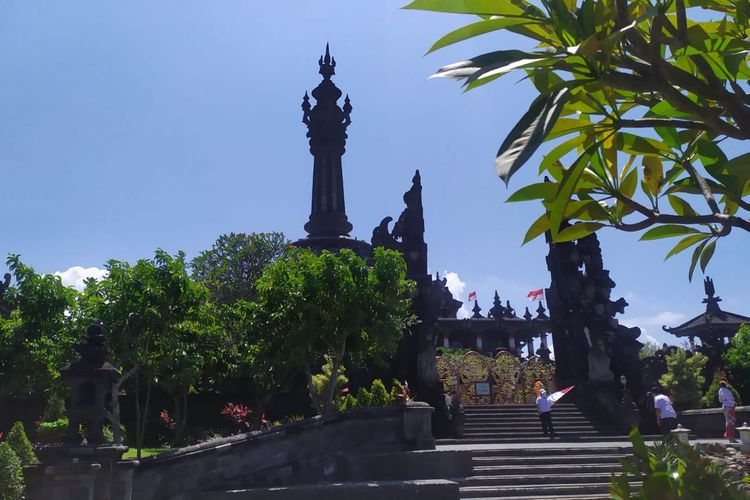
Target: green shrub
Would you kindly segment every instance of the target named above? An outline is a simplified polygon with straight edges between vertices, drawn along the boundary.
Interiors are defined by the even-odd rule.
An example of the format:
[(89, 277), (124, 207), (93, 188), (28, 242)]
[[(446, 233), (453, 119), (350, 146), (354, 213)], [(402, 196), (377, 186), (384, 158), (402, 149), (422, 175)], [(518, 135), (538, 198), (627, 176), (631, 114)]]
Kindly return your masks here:
[(64, 442), (68, 426), (68, 418), (60, 418), (51, 422), (41, 422), (37, 429), (37, 442), (47, 444)]
[[(722, 405), (718, 400), (718, 391), (720, 387), (720, 380), (726, 380), (727, 376), (717, 370), (714, 373), (711, 384), (702, 398), (701, 403), (703, 408), (712, 408), (719, 407)], [(735, 403), (739, 406), (741, 404), (738, 392), (736, 390), (732, 385), (727, 382), (727, 387), (732, 393), (735, 399)]]
[(64, 398), (53, 394), (47, 402), (42, 417), (42, 421), (49, 422), (60, 419), (66, 416), (65, 411), (66, 411)]
[(25, 465), (34, 464), (38, 462), (31, 443), (27, 436), (22, 422), (18, 421), (13, 424), (13, 425), (8, 435), (7, 440), (8, 445), (12, 448), (24, 466)]
[(350, 392), (342, 399), (339, 407), (340, 411), (343, 411), (357, 407), (357, 400)]
[(667, 371), (659, 380), (660, 384), (672, 395), (675, 408), (682, 410), (698, 408), (703, 397), (702, 387), (706, 379), (700, 374), (707, 362), (706, 356), (700, 353), (696, 353), (689, 357), (684, 349), (678, 349), (674, 354), (666, 356)]
[[(637, 428), (629, 433), (633, 446), (633, 456), (621, 460), (623, 473), (618, 476), (613, 475), (610, 490), (610, 497), (617, 499), (641, 498), (645, 499), (662, 500), (692, 499), (696, 500), (715, 499), (739, 500), (744, 498), (736, 487), (726, 480), (721, 470), (708, 459), (701, 456), (695, 448), (674, 438), (647, 447)], [(641, 483), (636, 492), (631, 492), (631, 483)]]
[(390, 405), (392, 401), (390, 395), (382, 381), (379, 379), (375, 379), (371, 386), (371, 397), (370, 406), (385, 406)]
[(361, 387), (358, 391), (356, 398), (356, 407), (366, 407), (371, 406), (372, 400), (372, 395), (370, 391), (365, 387)]
[(24, 498), (24, 481), (21, 460), (6, 441), (0, 444), (0, 500), (20, 500)]

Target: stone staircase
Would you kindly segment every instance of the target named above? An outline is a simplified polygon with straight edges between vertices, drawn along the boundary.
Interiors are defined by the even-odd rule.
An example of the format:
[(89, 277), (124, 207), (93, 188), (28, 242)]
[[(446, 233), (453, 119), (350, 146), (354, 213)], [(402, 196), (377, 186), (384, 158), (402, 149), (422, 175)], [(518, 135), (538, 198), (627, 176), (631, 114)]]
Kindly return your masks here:
[(475, 450), (473, 454), (473, 475), (465, 479), (460, 485), (460, 495), (461, 499), (478, 498), (487, 500), (504, 498), (525, 499), (604, 499), (608, 497), (612, 473), (618, 473), (621, 469), (620, 460), (630, 452), (630, 448), (612, 447), (592, 447), (581, 448), (545, 448), (541, 447), (491, 450)]
[[(509, 405), (505, 406), (477, 406), (465, 407), (464, 436), (459, 439), (439, 440), (440, 444), (499, 443), (528, 443), (549, 441), (549, 438), (542, 435), (541, 426), (535, 405)], [(616, 428), (604, 421), (583, 413), (573, 404), (558, 403), (553, 406), (552, 419), (557, 439), (563, 441), (617, 441), (628, 440), (627, 436)]]
[(553, 424), (557, 437), (555, 441), (543, 436), (535, 405), (477, 406), (465, 407), (464, 436), (460, 439), (439, 440), (438, 445), (460, 445), (472, 449), (473, 473), (460, 483), (460, 498), (498, 499), (503, 498), (526, 499), (583, 499), (608, 498), (612, 474), (621, 471), (620, 459), (625, 457), (631, 450), (626, 436), (610, 424), (582, 412), (572, 403), (556, 403), (553, 408)]

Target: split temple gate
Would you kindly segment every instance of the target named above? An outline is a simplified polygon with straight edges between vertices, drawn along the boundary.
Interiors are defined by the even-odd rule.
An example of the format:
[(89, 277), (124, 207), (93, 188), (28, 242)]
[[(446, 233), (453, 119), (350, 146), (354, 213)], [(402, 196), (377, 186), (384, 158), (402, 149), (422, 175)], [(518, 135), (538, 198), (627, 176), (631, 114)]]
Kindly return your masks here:
[[(492, 307), (485, 317), (475, 301), (472, 318), (459, 319), (455, 316), (462, 304), (451, 296), (445, 281), (428, 273), (420, 171), (414, 174), (411, 187), (403, 196), (405, 207), (396, 221), (388, 215), (373, 231), (370, 243), (351, 237), (353, 227), (346, 216), (342, 161), (353, 107), (347, 95), (341, 107), (337, 102), (343, 94), (332, 81), (337, 63), (327, 48), (318, 63), (323, 80), (311, 93), (316, 102), (313, 106), (306, 92), (302, 107), (313, 163), (311, 215), (304, 227), (308, 235), (293, 244), (316, 251), (350, 249), (367, 259), (375, 246), (399, 251), (405, 257), (408, 278), (417, 282), (412, 308), (419, 321), (404, 338), (386, 376), (408, 381), (420, 398), (434, 407), (433, 429), (438, 436), (447, 434), (451, 410), (445, 403), (444, 393), (458, 394), (462, 404), (497, 404), (530, 403), (541, 385), (548, 389), (577, 384), (580, 399), (595, 394), (610, 394), (609, 399), (618, 400), (623, 388), (620, 381), (627, 377), (627, 386), (636, 401), (641, 391), (638, 351), (642, 345), (636, 340), (641, 331), (620, 326), (614, 317), (627, 305), (623, 298), (612, 302), (609, 297), (615, 285), (604, 268), (596, 234), (567, 243), (549, 243), (547, 262), (551, 275), (551, 285), (546, 291), (549, 313), (539, 304), (535, 316), (527, 309), (520, 318), (507, 300), (504, 306), (497, 293)], [(475, 351), (458, 357), (435, 356), (438, 345)], [(547, 333), (552, 337), (556, 362), (550, 362)]]

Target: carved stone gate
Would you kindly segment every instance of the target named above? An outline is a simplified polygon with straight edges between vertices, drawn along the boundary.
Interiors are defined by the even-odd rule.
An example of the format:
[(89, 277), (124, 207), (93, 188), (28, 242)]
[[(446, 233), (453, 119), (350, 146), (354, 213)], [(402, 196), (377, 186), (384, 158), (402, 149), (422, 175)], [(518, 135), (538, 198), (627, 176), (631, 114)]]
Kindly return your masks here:
[(553, 363), (544, 364), (539, 357), (532, 357), (525, 361), (507, 351), (500, 351), (494, 359), (475, 352), (469, 352), (458, 357), (445, 355), (437, 358), (437, 369), (446, 393), (451, 394), (458, 392), (462, 404), (466, 406), (494, 404), (498, 405), (527, 404), (534, 402), (540, 389), (545, 388), (549, 394), (557, 390), (555, 383), (555, 371)]

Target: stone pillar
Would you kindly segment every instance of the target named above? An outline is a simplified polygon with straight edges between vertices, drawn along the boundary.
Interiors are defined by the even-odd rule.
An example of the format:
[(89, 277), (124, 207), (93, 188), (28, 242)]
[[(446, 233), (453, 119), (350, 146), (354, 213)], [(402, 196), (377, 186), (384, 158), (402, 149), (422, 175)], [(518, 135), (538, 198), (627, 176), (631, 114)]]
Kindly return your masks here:
[(480, 353), (483, 352), (483, 340), (481, 334), (477, 334), (476, 341), (476, 347), (477, 349)]
[(508, 346), (511, 353), (517, 354), (516, 343), (515, 336), (511, 334), (509, 335)]
[(542, 333), (540, 336), (541, 347), (542, 346), (548, 349), (547, 340), (547, 335), (546, 333)]
[(527, 348), (528, 357), (530, 358), (534, 356), (534, 342), (533, 338), (528, 339)]
[(694, 336), (690, 336), (689, 339), (689, 343), (691, 352), (695, 353), (695, 341)]
[(449, 338), (447, 334), (444, 334), (443, 337), (443, 346), (447, 348), (451, 347), (450, 346), (450, 343)]

